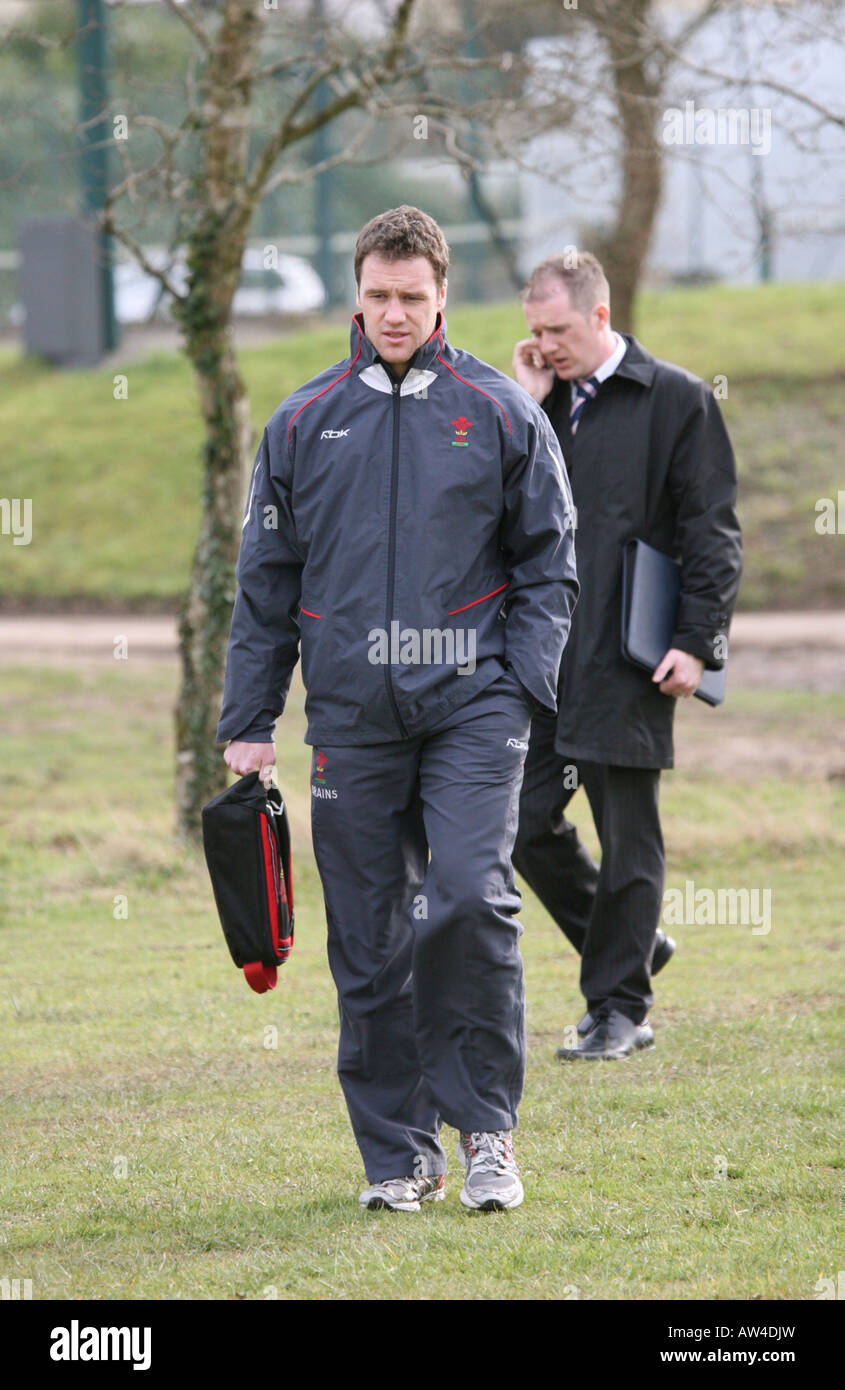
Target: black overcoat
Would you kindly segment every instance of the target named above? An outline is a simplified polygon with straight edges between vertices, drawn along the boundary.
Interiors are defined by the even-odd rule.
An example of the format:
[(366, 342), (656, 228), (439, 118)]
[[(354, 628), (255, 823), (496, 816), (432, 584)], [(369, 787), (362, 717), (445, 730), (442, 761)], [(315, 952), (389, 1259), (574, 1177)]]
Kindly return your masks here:
[(741, 541), (736, 509), (736, 463), (721, 413), (710, 386), (682, 368), (652, 357), (632, 336), (623, 335), (628, 347), (619, 367), (584, 408), (574, 437), (569, 426), (570, 382), (558, 379), (542, 404), (555, 428), (568, 470), (577, 514), (576, 561), (581, 590), (561, 668), (556, 746), (561, 753), (607, 764), (659, 768), (672, 767), (675, 698), (661, 694), (648, 675), (620, 655), (622, 546), (630, 539), (641, 539), (682, 561), (682, 592), (673, 646), (700, 656), (711, 670), (722, 667), (719, 638), (727, 634), (741, 573)]

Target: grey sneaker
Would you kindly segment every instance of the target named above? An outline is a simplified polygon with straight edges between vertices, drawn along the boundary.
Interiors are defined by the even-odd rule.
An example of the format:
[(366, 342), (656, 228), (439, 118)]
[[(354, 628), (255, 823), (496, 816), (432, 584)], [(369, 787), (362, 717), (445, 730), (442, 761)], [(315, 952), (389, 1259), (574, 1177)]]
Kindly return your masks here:
[(443, 1200), (445, 1195), (445, 1178), (443, 1174), (427, 1177), (406, 1177), (383, 1181), (366, 1188), (359, 1197), (359, 1203), (369, 1210), (385, 1209), (404, 1211), (420, 1211), (421, 1202)]
[(460, 1200), (466, 1207), (488, 1211), (515, 1208), (523, 1202), (524, 1192), (513, 1151), (511, 1131), (461, 1133), (458, 1146), (458, 1158), (466, 1170), (464, 1185), (460, 1193)]

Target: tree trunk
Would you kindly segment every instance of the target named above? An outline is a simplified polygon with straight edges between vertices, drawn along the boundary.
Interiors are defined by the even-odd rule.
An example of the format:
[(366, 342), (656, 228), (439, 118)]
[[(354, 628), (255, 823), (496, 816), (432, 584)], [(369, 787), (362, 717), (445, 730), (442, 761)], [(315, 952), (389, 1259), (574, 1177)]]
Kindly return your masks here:
[(647, 48), (643, 46), (643, 35), (653, 0), (624, 0), (613, 8), (613, 20), (604, 33), (611, 55), (614, 86), (622, 143), (621, 166), (621, 187), (614, 226), (601, 241), (598, 252), (609, 280), (611, 292), (611, 316), (614, 327), (624, 332), (634, 331), (634, 299), (649, 246), (662, 188), (662, 151), (657, 137), (656, 108), (660, 85), (647, 74)]
[(232, 328), (232, 306), (254, 204), (245, 197), (250, 121), (251, 76), (261, 31), (255, 0), (223, 0), (220, 29), (209, 55), (205, 87), (203, 158), (196, 185), (205, 209), (188, 240), (189, 283), (187, 297), (176, 309), (197, 383), (205, 431), (202, 517), (190, 585), (182, 607), (179, 624), (182, 682), (175, 712), (177, 833), (196, 844), (201, 839), (201, 806), (226, 786), (227, 770), (216, 742), (229, 628), (235, 593), (235, 572), (246, 489), (252, 461), (252, 433), (247, 392), (237, 365)]
[(225, 787), (227, 772), (216, 739), (229, 628), (235, 592), (235, 571), (253, 442), (247, 391), (236, 361), (230, 310), (240, 273), (243, 237), (228, 230), (218, 234), (226, 219), (211, 212), (189, 244), (189, 296), (176, 308), (195, 375), (205, 430), (202, 516), (189, 589), (182, 607), (179, 624), (182, 682), (175, 713), (176, 738), (177, 832), (194, 843), (201, 839), (201, 806)]
[(182, 680), (176, 711), (177, 771), (177, 813), (179, 834), (197, 842), (201, 834), (201, 806), (225, 787), (227, 771), (216, 742), (227, 641), (235, 592), (235, 573), (246, 487), (252, 462), (252, 433), (246, 389), (238, 369), (229, 327), (221, 331), (218, 351), (195, 352), (193, 343), (187, 344), (196, 374), (206, 432), (204, 449), (203, 511), (189, 591), (184, 601), (179, 622)]

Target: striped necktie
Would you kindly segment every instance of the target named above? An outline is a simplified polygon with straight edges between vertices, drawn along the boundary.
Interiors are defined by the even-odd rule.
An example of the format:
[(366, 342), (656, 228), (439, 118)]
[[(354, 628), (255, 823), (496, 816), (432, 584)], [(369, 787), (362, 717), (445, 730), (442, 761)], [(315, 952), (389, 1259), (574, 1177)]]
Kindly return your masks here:
[(574, 436), (577, 430), (579, 420), (587, 402), (595, 397), (600, 384), (595, 376), (575, 382), (575, 394), (573, 395), (569, 420), (571, 432)]

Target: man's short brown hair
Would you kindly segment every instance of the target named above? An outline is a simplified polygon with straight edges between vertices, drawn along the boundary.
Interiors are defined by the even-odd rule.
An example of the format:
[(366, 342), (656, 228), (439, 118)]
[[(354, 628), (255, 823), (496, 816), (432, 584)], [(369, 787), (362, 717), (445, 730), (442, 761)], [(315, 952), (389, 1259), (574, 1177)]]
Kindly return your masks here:
[(424, 256), (431, 263), (438, 290), (442, 288), (448, 270), (449, 250), (441, 229), (431, 216), (411, 205), (402, 205), (377, 215), (366, 224), (358, 236), (355, 249), (354, 268), (356, 284), (360, 284), (360, 274), (363, 261), (368, 254), (374, 253), (389, 261)]
[(558, 255), (554, 255), (539, 263), (533, 270), (521, 294), (522, 302), (543, 300), (552, 296), (563, 286), (568, 291), (570, 306), (586, 318), (599, 302), (610, 305), (610, 292), (609, 285), (601, 264), (595, 256), (588, 252), (575, 253), (573, 248)]

